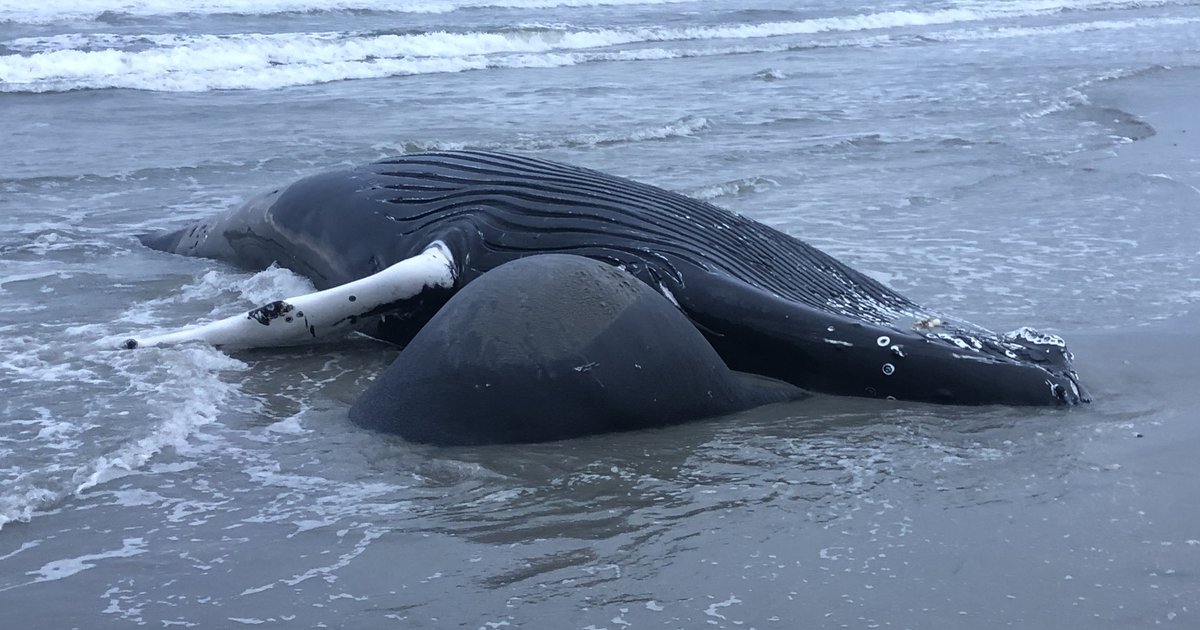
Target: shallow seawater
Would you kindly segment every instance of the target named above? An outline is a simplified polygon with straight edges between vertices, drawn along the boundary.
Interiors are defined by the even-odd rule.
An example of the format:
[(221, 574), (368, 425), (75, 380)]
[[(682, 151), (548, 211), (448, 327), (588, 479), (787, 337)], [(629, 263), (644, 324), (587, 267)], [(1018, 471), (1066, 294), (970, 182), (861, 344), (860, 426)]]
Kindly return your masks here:
[[(1194, 627), (1200, 613), (1200, 514), (1193, 356), (1200, 347), (1200, 117), (1200, 4), (1193, 2), (1025, 1), (741, 3), (652, 0), (347, 2), (218, 0), (196, 9), (170, 3), (0, 3), (0, 535), (0, 607), (12, 627), (253, 626), (456, 628), (1044, 627), (1067, 628)], [(144, 249), (134, 236), (211, 214), (306, 174), (408, 151), (464, 147), (508, 150), (590, 166), (703, 198), (797, 235), (925, 304), (1000, 331), (1028, 325), (1066, 337), (1095, 402), (1075, 409), (942, 407), (822, 396), (672, 428), (534, 445), (436, 449), (353, 427), (346, 409), (397, 350), (362, 338), (317, 347), (230, 353), (199, 347), (114, 351), (122, 336), (224, 316), (268, 300), (309, 290), (307, 281), (279, 268), (255, 274)]]

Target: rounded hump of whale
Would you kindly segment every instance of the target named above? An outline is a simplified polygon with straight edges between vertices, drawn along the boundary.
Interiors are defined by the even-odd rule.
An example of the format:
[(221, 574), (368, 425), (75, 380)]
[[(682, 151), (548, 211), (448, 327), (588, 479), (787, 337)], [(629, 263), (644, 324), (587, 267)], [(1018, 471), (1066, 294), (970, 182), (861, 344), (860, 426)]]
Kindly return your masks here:
[(442, 308), (351, 407), (350, 419), (362, 426), (394, 433), (412, 441), (444, 445), (550, 441), (603, 432), (656, 427), (736, 412), (765, 404), (800, 398), (806, 394), (791, 385), (732, 372), (700, 333), (671, 302), (622, 269), (579, 256), (548, 254), (518, 259), (490, 271), (462, 289)]

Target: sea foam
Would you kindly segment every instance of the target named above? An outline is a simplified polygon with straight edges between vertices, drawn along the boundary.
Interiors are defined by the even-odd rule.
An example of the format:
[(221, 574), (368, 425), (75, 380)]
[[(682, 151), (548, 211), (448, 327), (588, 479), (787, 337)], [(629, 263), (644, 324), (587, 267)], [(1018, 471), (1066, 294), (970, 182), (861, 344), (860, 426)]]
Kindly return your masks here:
[(68, 0), (50, 3), (32, 3), (25, 0), (0, 0), (0, 22), (16, 22), (28, 24), (47, 24), (65, 21), (87, 21), (111, 19), (117, 17), (140, 17), (187, 15), (272, 15), (292, 13), (357, 12), (416, 14), (437, 14), (476, 9), (514, 9), (518, 10), (620, 6), (650, 6), (694, 3), (696, 0), (205, 0), (183, 3), (173, 0), (127, 0), (123, 2), (112, 2), (105, 0)]
[[(777, 42), (754, 48), (752, 44), (777, 38), (965, 24), (1075, 10), (1122, 8), (1130, 3), (1077, 1), (1073, 2), (984, 2), (969, 6), (925, 11), (903, 10), (756, 23), (680, 27), (652, 25), (617, 28), (584, 28), (565, 25), (535, 25), (492, 31), (396, 33), (364, 32), (321, 32), (178, 34), (65, 33), (51, 36), (17, 38), (0, 44), (16, 53), (0, 57), (0, 92), (37, 92), (88, 89), (123, 88), (163, 91), (198, 91), (236, 89), (269, 89), (334, 81), (512, 67), (552, 67), (600, 61), (657, 59), (698, 54), (727, 54), (721, 50), (680, 50), (690, 42), (738, 41), (740, 52), (775, 49)], [(649, 50), (613, 47), (666, 44)], [(13, 15), (13, 10), (0, 7), (0, 16)]]

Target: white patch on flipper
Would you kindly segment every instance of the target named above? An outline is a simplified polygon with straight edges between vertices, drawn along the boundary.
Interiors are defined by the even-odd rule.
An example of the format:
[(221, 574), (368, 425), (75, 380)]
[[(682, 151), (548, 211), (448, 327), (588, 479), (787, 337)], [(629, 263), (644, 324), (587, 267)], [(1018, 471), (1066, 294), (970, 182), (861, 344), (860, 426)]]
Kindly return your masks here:
[(168, 345), (197, 341), (220, 347), (247, 348), (291, 345), (339, 336), (354, 329), (357, 319), (381, 307), (413, 298), (428, 288), (451, 288), (455, 280), (453, 255), (442, 241), (435, 241), (419, 255), (399, 262), (368, 277), (322, 291), (273, 302), (239, 315), (161, 335), (129, 339), (121, 345), (126, 349)]

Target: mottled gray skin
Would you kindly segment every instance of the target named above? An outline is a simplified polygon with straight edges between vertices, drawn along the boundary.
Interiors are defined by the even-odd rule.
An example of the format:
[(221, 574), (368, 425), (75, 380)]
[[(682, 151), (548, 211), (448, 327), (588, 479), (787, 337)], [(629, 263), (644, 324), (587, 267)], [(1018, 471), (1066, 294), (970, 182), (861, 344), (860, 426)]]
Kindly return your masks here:
[(783, 383), (735, 374), (673, 304), (625, 271), (598, 261), (571, 255), (553, 254), (527, 257), (500, 266), (463, 288), (420, 330), (395, 361), (351, 407), (350, 418), (360, 425), (399, 434), (410, 441), (454, 445), (556, 440), (596, 433), (654, 427), (736, 412), (769, 403), (803, 398), (803, 391)]
[(453, 293), (506, 262), (535, 254), (571, 253), (621, 267), (677, 304), (732, 369), (778, 379), (809, 390), (836, 394), (958, 404), (1070, 404), (1089, 400), (1072, 367), (1072, 357), (1060, 339), (1028, 330), (1003, 336), (923, 307), (796, 238), (721, 208), (655, 187), (577, 167), (506, 154), (458, 151), (407, 155), (343, 171), (318, 174), (258, 198), (229, 213), (168, 234), (146, 237), (145, 244), (162, 250), (221, 259), (252, 270), (276, 263), (309, 277), (321, 289), (368, 276), (396, 262), (417, 255), (433, 241), (444, 241), (455, 258), (456, 286), (448, 291), (430, 291), (379, 320), (367, 333), (405, 344)]

